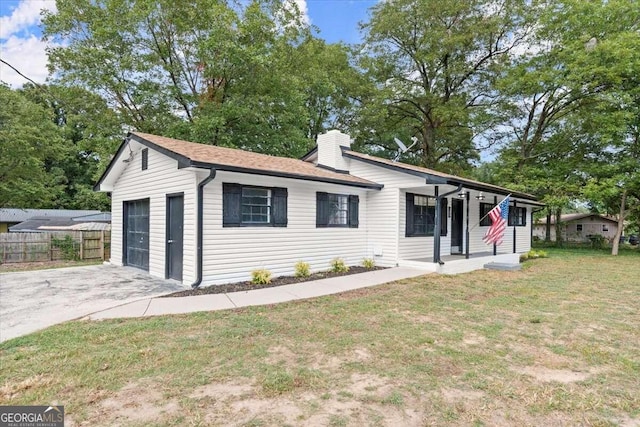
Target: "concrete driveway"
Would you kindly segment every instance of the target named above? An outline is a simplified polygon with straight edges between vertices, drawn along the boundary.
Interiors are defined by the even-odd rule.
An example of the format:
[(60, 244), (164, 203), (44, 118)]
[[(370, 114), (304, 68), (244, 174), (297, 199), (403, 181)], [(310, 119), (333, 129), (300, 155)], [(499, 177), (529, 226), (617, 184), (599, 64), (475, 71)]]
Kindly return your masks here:
[(143, 271), (134, 268), (105, 265), (98, 265), (0, 274), (0, 342), (39, 330), (55, 324), (85, 316), (91, 313), (134, 301), (186, 289), (186, 287), (175, 281), (153, 278)]

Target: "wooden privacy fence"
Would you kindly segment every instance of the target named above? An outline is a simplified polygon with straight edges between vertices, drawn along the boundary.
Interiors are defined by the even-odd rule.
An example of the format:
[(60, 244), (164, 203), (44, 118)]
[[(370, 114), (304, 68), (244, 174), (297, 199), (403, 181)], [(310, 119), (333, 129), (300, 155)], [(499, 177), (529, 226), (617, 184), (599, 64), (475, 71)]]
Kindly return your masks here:
[(0, 263), (12, 263), (67, 260), (108, 260), (110, 255), (111, 231), (52, 231), (39, 233), (0, 233)]

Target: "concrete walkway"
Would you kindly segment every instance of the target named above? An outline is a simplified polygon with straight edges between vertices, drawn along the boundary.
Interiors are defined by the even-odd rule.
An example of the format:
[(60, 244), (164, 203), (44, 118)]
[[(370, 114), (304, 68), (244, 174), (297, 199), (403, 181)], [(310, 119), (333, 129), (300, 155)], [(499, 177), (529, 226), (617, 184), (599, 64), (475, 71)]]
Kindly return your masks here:
[(159, 298), (155, 297), (143, 299), (94, 313), (84, 319), (99, 320), (104, 319), (140, 317), (230, 309), (241, 307), (272, 304), (339, 293), (351, 290), (379, 285), (386, 283), (428, 274), (426, 270), (404, 267), (396, 267), (387, 269), (282, 286), (239, 292), (183, 297)]

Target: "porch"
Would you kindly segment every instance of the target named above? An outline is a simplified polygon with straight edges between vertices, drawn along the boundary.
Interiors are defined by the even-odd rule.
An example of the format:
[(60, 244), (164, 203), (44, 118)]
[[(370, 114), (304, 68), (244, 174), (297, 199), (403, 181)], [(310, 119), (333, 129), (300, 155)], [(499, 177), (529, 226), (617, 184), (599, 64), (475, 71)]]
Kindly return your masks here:
[(442, 264), (433, 263), (433, 259), (429, 257), (399, 260), (398, 265), (402, 267), (409, 267), (442, 274), (458, 274), (483, 269), (485, 264), (492, 263), (519, 264), (519, 253), (504, 253), (495, 255), (491, 252), (480, 252), (478, 253), (470, 254), (468, 260), (464, 254), (446, 255), (441, 256)]

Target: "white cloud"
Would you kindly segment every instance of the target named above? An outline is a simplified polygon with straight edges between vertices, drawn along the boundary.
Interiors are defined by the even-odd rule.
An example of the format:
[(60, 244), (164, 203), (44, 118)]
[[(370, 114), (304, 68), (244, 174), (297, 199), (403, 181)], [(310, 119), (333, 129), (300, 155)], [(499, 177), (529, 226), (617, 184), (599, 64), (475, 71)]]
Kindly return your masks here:
[[(43, 83), (48, 75), (46, 50), (47, 44), (38, 37), (39, 31), (37, 27), (40, 23), (42, 8), (55, 12), (56, 8), (55, 1), (49, 0), (22, 0), (9, 16), (0, 16), (0, 57), (5, 61), (36, 82)], [(26, 79), (4, 64), (0, 63), (0, 80), (14, 87), (19, 87), (26, 83)]]
[[(32, 34), (27, 38), (23, 38), (12, 36), (7, 40), (0, 44), (1, 57), (5, 61), (33, 80), (39, 83), (44, 83), (48, 74), (47, 65), (47, 57), (45, 51), (47, 44), (42, 41)], [(4, 64), (0, 64), (0, 80), (15, 88), (20, 87), (28, 81), (8, 67)]]
[(31, 27), (40, 23), (40, 14), (42, 9), (47, 9), (54, 12), (57, 11), (55, 1), (49, 0), (22, 0), (12, 12), (10, 16), (4, 16), (0, 17), (0, 39), (8, 39), (13, 35), (22, 31), (27, 30)]

